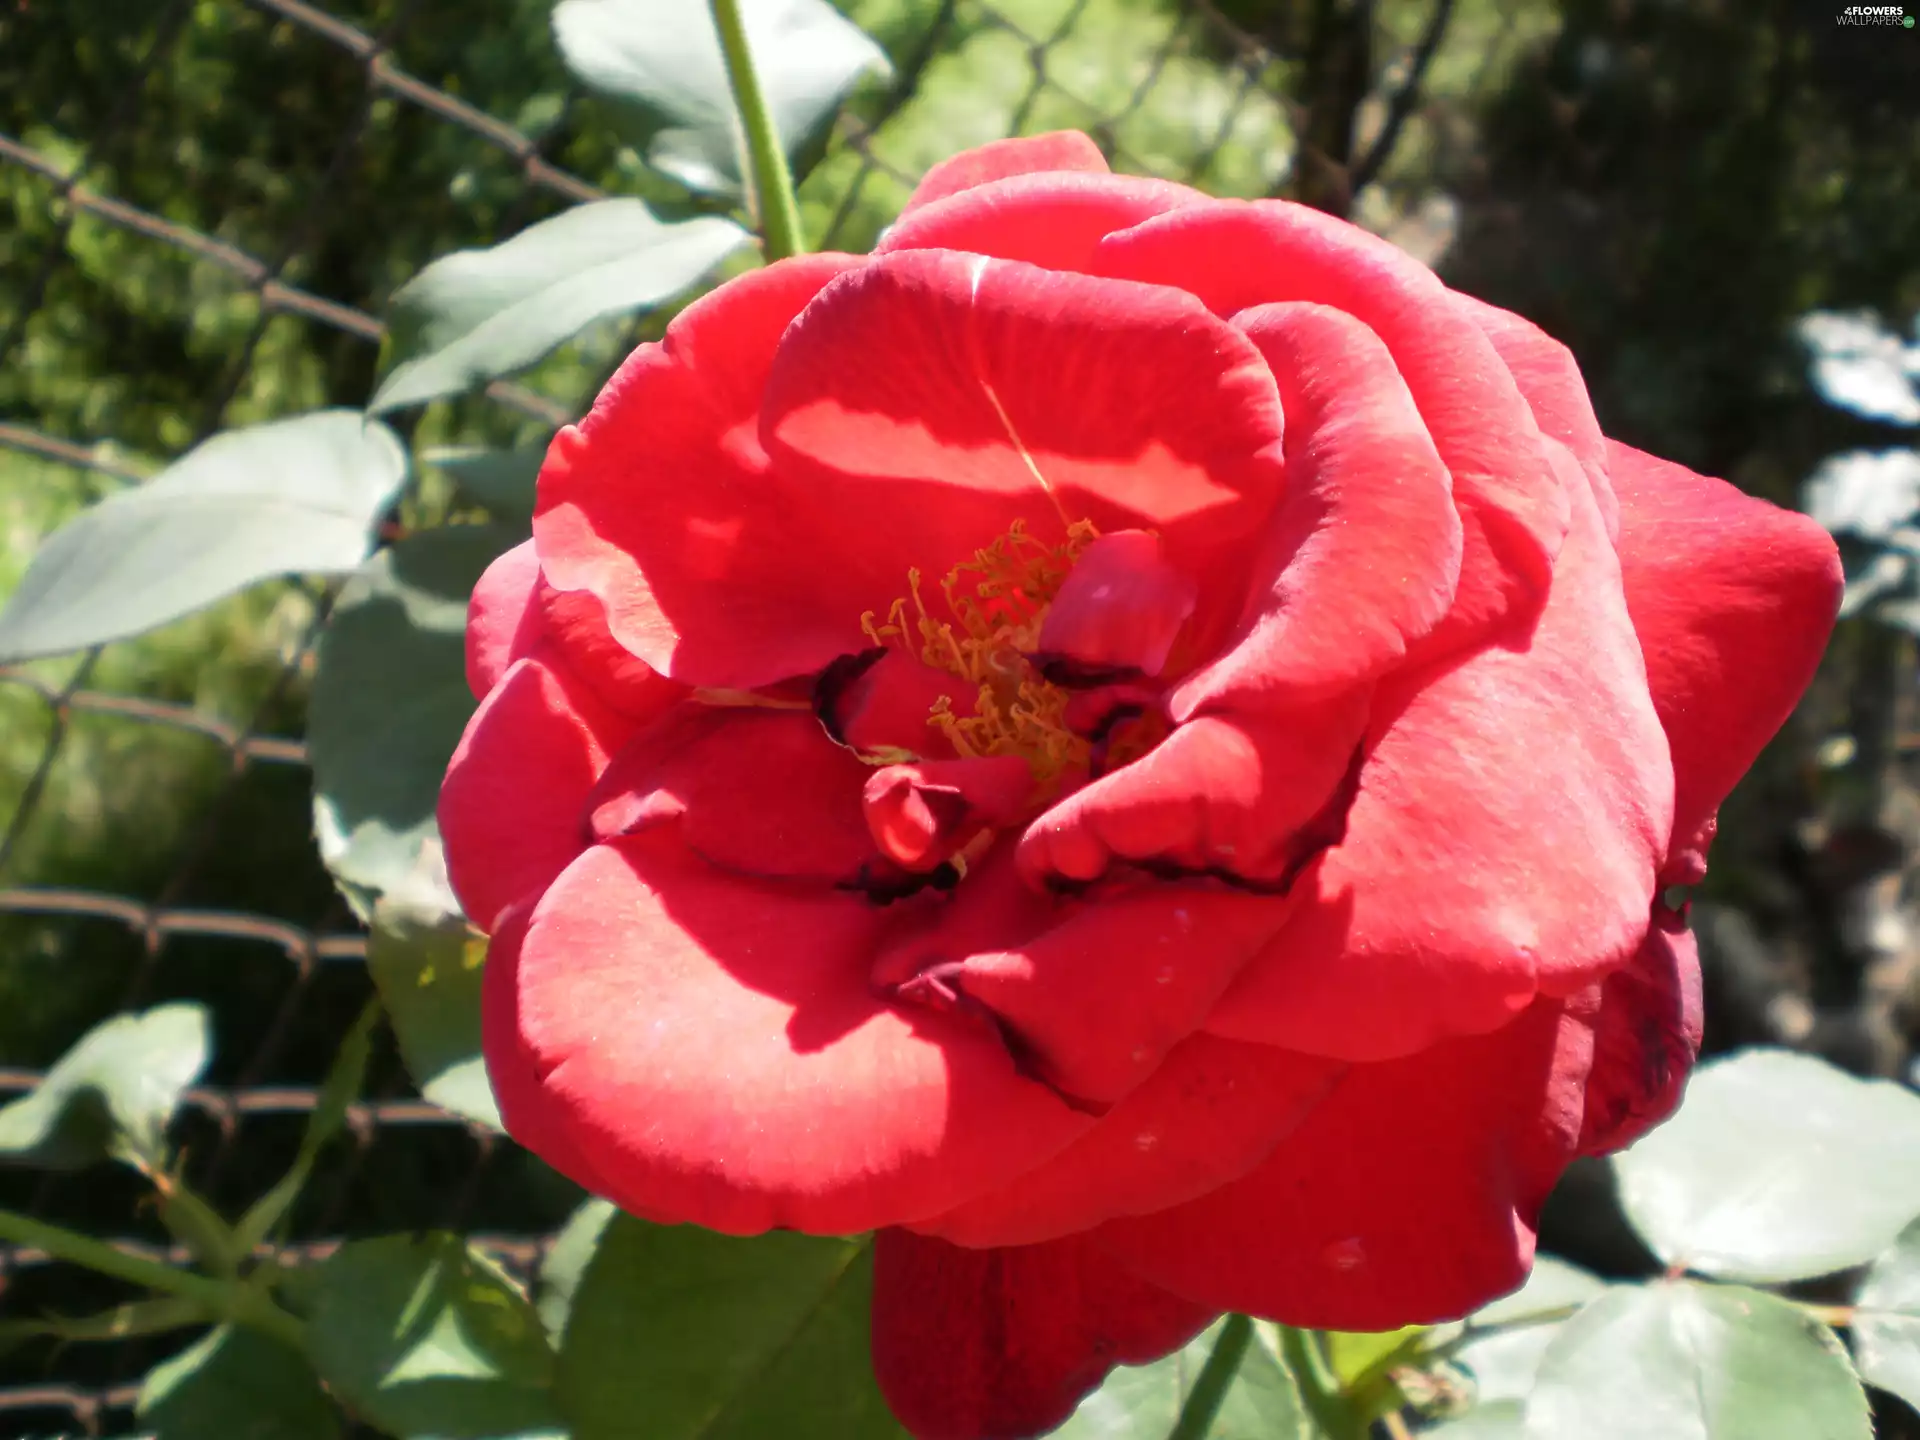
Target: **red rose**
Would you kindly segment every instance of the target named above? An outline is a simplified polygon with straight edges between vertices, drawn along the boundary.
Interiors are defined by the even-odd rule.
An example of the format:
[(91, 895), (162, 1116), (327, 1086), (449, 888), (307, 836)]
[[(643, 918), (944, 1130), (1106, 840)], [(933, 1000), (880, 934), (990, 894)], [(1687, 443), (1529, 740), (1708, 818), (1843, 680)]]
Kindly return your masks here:
[(794, 258), (723, 285), (637, 351), (545, 461), (532, 541), (498, 561), (473, 596), (469, 671), (481, 703), (449, 771), (439, 811), (455, 888), (493, 942), (486, 978), (487, 1060), (508, 1129), (562, 1171), (641, 1216), (735, 1232), (880, 1230), (874, 1352), (888, 1398), (923, 1437), (1027, 1434), (1057, 1422), (1111, 1364), (1165, 1353), (1225, 1308), (1320, 1328), (1375, 1329), (1460, 1315), (1523, 1279), (1539, 1204), (1572, 1157), (1618, 1148), (1671, 1110), (1699, 1040), (1697, 959), (1662, 887), (1699, 880), (1717, 806), (1804, 689), (1829, 630), (1841, 585), (1835, 548), (1813, 523), (1602, 437), (1569, 352), (1517, 317), (1456, 294), (1387, 242), (1298, 205), (1230, 202), (1108, 171), (1086, 138), (1069, 134), (991, 145), (935, 168), (874, 255)]

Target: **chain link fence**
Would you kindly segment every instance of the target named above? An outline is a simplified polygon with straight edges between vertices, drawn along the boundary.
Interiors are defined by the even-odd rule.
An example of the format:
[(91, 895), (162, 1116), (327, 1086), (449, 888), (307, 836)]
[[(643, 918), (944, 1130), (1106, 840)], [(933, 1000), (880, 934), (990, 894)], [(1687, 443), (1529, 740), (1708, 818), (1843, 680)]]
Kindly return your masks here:
[[(133, 482), (222, 427), (365, 400), (378, 363), (384, 297), (435, 254), (501, 239), (569, 204), (650, 189), (609, 105), (568, 85), (546, 38), (546, 0), (163, 0), (130, 21), (119, 0), (22, 0), (0, 23), (0, 115), (0, 415), (0, 586), (12, 587), (38, 539), (83, 504)], [(286, 581), (144, 638), (63, 660), (0, 667), (0, 1102), (26, 1091), (68, 1042), (109, 1013), (186, 995), (215, 1013), (216, 1061), (179, 1122), (189, 1180), (220, 1207), (243, 1205), (286, 1167), (338, 1041), (368, 997), (364, 936), (313, 851), (302, 715), (316, 637), (335, 587)], [(1191, 0), (877, 0), (848, 10), (887, 47), (895, 67), (843, 113), (801, 196), (817, 247), (864, 249), (934, 159), (999, 135), (1073, 126), (1090, 131), (1121, 168), (1242, 195), (1303, 194), (1436, 256), (1453, 230), (1445, 182), (1476, 156), (1476, 117), (1518, 63), (1542, 51), (1561, 19), (1551, 0), (1366, 4)], [(509, 1145), (414, 1097), (389, 1046), (349, 1118), (353, 1144), (337, 1148), (295, 1213), (294, 1252), (311, 1257), (346, 1236), (431, 1227), (461, 1228), (523, 1276), (575, 1195)], [(129, 1434), (137, 1383), (167, 1342), (130, 1341), (0, 1354), (0, 1435)], [(613, 361), (651, 320), (442, 409), (434, 439), (525, 440), (579, 413)], [(99, 1170), (54, 1179), (0, 1171), (0, 1203), (157, 1255), (171, 1252), (133, 1177)], [(9, 1315), (82, 1314), (120, 1298), (109, 1283), (20, 1248), (0, 1251), (0, 1300)], [(38, 67), (80, 77), (77, 94), (50, 99)], [(382, 186), (411, 197), (401, 210), (370, 207)]]

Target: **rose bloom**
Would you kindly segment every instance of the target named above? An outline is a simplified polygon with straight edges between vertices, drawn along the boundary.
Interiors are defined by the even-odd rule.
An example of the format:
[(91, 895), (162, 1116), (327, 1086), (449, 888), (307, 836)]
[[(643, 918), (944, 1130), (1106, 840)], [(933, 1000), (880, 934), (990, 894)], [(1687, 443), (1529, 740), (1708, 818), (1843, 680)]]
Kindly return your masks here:
[(723, 284), (638, 350), (545, 458), (531, 540), (494, 564), (472, 597), (468, 673), (481, 702), (447, 774), (439, 812), (454, 887), (492, 944), (485, 976), (485, 1057), (508, 1131), (563, 1172), (639, 1216), (733, 1232), (878, 1233), (872, 1343), (880, 1383), (904, 1424), (925, 1438), (1031, 1435), (1059, 1422), (1112, 1365), (1163, 1355), (1229, 1309), (1303, 1326), (1367, 1331), (1459, 1316), (1523, 1281), (1541, 1203), (1571, 1159), (1617, 1149), (1672, 1111), (1701, 1037), (1695, 943), (1663, 895), (1701, 878), (1719, 804), (1809, 683), (1842, 586), (1835, 547), (1812, 522), (1602, 436), (1570, 352), (1522, 319), (1448, 290), (1425, 266), (1357, 227), (1287, 202), (1218, 202), (1183, 186), (1113, 174), (1080, 134), (990, 144), (934, 168), (874, 254), (795, 257)]

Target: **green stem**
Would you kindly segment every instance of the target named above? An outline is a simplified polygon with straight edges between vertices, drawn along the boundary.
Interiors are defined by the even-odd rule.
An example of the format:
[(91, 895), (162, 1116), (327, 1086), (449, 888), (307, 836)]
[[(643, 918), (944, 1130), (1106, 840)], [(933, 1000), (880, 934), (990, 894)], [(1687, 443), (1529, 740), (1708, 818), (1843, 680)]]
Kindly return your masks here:
[(219, 1280), (124, 1251), (103, 1241), (0, 1208), (0, 1242), (40, 1249), (52, 1256), (156, 1292), (177, 1297), (202, 1307), (210, 1317), (234, 1321), (269, 1333), (298, 1349), (304, 1346), (304, 1329), (296, 1318), (279, 1307), (262, 1291), (240, 1280)]
[(1364, 1440), (1368, 1432), (1368, 1422), (1355, 1408), (1343, 1392), (1315, 1332), (1283, 1327), (1281, 1331), (1282, 1356), (1300, 1391), (1302, 1399), (1320, 1432), (1331, 1440)]
[(1205, 1440), (1231, 1386), (1253, 1337), (1252, 1323), (1246, 1315), (1236, 1313), (1229, 1315), (1169, 1435), (1167, 1440)]
[(710, 0), (711, 11), (717, 30), (735, 103), (745, 132), (751, 168), (751, 188), (767, 260), (775, 261), (805, 252), (797, 201), (790, 171), (750, 51), (738, 0)]

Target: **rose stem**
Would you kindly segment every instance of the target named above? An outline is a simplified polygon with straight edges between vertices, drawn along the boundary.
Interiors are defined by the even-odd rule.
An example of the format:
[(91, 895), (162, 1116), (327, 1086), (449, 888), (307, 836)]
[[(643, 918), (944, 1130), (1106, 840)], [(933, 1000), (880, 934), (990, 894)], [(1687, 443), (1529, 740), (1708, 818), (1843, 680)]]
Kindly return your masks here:
[(721, 44), (731, 88), (747, 139), (751, 172), (750, 189), (767, 259), (771, 262), (805, 252), (805, 247), (791, 173), (752, 59), (738, 0), (710, 0), (711, 11)]
[(1253, 1335), (1252, 1323), (1244, 1314), (1235, 1313), (1228, 1317), (1215, 1342), (1214, 1346), (1182, 1408), (1167, 1440), (1201, 1440), (1210, 1433), (1213, 1423), (1239, 1368)]

